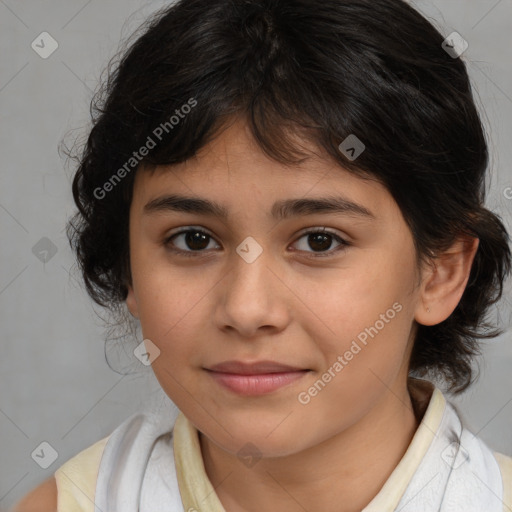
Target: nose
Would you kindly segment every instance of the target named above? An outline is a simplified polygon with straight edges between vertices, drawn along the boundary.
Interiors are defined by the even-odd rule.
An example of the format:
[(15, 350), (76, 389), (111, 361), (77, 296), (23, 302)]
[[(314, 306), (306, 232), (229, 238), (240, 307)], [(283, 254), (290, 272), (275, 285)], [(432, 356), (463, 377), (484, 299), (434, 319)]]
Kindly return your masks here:
[(215, 319), (220, 330), (227, 331), (236, 331), (238, 337), (253, 338), (260, 334), (267, 336), (272, 332), (281, 332), (290, 321), (290, 310), (293, 294), (282, 279), (277, 274), (278, 270), (276, 262), (271, 256), (269, 251), (264, 250), (255, 260), (241, 256), (235, 250), (231, 256), (233, 261), (229, 271), (222, 281), (221, 287), (222, 291), (216, 306)]

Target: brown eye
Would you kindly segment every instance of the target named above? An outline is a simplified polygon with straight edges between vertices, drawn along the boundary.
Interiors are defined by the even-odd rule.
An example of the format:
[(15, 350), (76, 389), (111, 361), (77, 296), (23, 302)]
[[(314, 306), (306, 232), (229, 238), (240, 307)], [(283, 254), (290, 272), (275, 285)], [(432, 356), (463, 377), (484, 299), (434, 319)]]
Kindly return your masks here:
[(332, 244), (333, 239), (332, 235), (321, 233), (308, 234), (308, 243), (311, 248), (315, 250), (325, 251), (329, 249)]
[[(324, 229), (324, 230), (309, 231), (303, 234), (299, 239), (300, 240), (305, 239), (305, 243), (302, 243), (302, 248), (298, 247), (300, 251), (312, 253), (315, 256), (324, 256), (323, 252), (327, 256), (342, 250), (351, 245), (339, 236)], [(328, 250), (332, 247), (333, 242), (337, 242), (339, 245), (332, 250)]]
[(174, 252), (178, 252), (188, 256), (193, 254), (203, 252), (208, 248), (209, 242), (214, 239), (209, 234), (202, 230), (198, 229), (187, 229), (174, 234), (164, 241), (164, 245)]
[[(207, 253), (210, 243), (215, 240), (210, 234), (201, 229), (195, 228), (190, 228), (173, 234), (164, 240), (164, 246), (174, 253), (186, 256), (199, 256), (203, 253)], [(333, 255), (347, 248), (350, 244), (338, 235), (324, 229), (320, 230), (311, 230), (302, 234), (298, 240), (306, 240), (298, 250), (307, 253), (312, 257), (325, 257)], [(331, 248), (334, 242), (338, 244), (333, 250)]]

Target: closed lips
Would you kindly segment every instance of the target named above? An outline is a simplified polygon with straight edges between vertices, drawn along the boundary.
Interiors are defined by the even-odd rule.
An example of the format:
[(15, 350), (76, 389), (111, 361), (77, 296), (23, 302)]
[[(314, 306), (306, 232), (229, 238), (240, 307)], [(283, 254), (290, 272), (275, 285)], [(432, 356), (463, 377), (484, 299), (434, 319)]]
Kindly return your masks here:
[(250, 363), (246, 363), (241, 361), (236, 361), (232, 360), (216, 364), (206, 369), (207, 370), (222, 373), (226, 373), (242, 375), (256, 375), (276, 373), (286, 373), (304, 371), (308, 371), (308, 369), (301, 368), (267, 360)]

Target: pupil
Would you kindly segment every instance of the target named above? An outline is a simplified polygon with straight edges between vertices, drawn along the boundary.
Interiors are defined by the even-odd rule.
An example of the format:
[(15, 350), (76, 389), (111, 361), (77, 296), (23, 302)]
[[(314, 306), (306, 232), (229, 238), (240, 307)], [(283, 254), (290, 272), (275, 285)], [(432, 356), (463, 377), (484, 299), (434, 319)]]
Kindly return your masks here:
[[(329, 248), (331, 244), (330, 241), (330, 235), (329, 235), (318, 233), (310, 235), (309, 236), (309, 240), (313, 239), (313, 243), (310, 243), (310, 247), (313, 249), (324, 250)], [(319, 242), (318, 244), (316, 243)]]
[[(202, 249), (207, 247), (208, 243), (207, 241), (208, 235), (200, 232), (194, 232), (190, 231), (186, 233), (186, 240), (187, 246), (191, 249)], [(199, 242), (199, 246), (195, 245)]]

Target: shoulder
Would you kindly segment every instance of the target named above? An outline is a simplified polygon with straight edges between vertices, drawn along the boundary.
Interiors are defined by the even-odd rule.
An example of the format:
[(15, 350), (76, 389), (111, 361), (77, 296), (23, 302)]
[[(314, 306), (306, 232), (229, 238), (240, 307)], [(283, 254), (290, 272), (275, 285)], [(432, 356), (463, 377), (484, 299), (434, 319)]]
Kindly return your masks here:
[(57, 493), (58, 495), (56, 480), (54, 476), (53, 476), (41, 484), (24, 497), (14, 508), (12, 512), (57, 512)]
[(172, 431), (172, 423), (168, 414), (136, 413), (125, 420), (109, 435), (83, 450), (68, 460), (55, 471), (54, 476), (29, 493), (17, 505), (13, 512), (94, 512), (95, 500), (99, 491), (100, 502), (108, 488), (108, 479), (105, 475), (115, 474), (121, 482), (123, 475), (128, 479), (128, 487), (133, 487), (133, 476), (144, 471), (148, 456), (152, 451), (155, 440), (161, 435)]
[(102, 455), (109, 437), (109, 435), (83, 450), (59, 467), (54, 475), (56, 482), (58, 493), (58, 512), (62, 511), (71, 512), (88, 512), (94, 510), (95, 489), (96, 485), (98, 472)]
[(94, 508), (94, 494), (98, 470), (104, 447), (108, 439), (108, 436), (83, 450), (71, 458), (56, 470), (53, 476), (34, 489), (21, 500), (15, 507), (13, 512), (88, 512)]
[(512, 509), (512, 457), (502, 454), (498, 452), (494, 452), (494, 455), (499, 465), (503, 480), (503, 500), (505, 505), (508, 509)]

